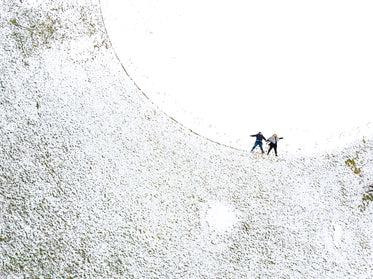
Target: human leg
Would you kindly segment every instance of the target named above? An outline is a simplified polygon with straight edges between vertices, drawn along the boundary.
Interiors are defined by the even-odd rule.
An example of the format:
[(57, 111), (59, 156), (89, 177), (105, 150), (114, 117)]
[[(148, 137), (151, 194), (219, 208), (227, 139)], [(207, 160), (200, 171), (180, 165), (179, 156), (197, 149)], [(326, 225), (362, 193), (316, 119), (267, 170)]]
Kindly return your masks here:
[(256, 141), (251, 151), (252, 151), (257, 147), (259, 143)]
[(263, 153), (264, 153), (263, 146), (262, 142), (258, 142), (260, 148), (262, 152)]
[(268, 156), (270, 152), (273, 148), (273, 145), (274, 144), (270, 143), (268, 152), (267, 153)]

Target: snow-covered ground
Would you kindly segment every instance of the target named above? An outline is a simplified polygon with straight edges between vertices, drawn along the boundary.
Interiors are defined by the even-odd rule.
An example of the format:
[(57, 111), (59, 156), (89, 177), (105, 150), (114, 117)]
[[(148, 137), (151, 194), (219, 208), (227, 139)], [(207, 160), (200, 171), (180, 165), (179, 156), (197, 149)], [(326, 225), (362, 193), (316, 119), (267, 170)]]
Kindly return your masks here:
[(285, 155), (280, 145), (278, 158), (235, 149), (207, 140), (170, 118), (147, 98), (127, 75), (113, 50), (104, 26), (98, 1), (27, 1), (0, 2), (1, 57), (0, 76), (0, 142), (1, 146), (0, 167), (0, 277), (7, 278), (367, 278), (373, 277), (373, 207), (369, 190), (373, 182), (373, 139), (368, 136), (340, 149), (312, 155)]
[(247, 136), (262, 131), (267, 138), (275, 132), (287, 139), (281, 143), (286, 151), (293, 154), (303, 154), (339, 148), (372, 133), (373, 118), (368, 100), (373, 90), (371, 79), (373, 75), (373, 38), (366, 35), (373, 32), (372, 1), (364, 0), (358, 3), (338, 0), (303, 2), (293, 0), (275, 1), (251, 1), (235, 0), (230, 2), (213, 0), (176, 2), (171, 0), (139, 0), (135, 1), (101, 0), (102, 10), (106, 27), (114, 49), (131, 77), (146, 95), (163, 111), (192, 130), (212, 140), (247, 151), (252, 145)]

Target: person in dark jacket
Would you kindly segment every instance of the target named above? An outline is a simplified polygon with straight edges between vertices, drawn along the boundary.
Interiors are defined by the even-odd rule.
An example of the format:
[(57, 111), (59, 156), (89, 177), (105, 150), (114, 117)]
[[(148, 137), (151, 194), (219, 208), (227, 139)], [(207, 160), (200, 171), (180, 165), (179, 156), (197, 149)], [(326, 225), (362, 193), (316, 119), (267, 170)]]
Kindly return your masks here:
[(259, 133), (254, 135), (249, 135), (252, 137), (256, 137), (256, 140), (254, 145), (251, 151), (252, 152), (259, 144), (260, 150), (261, 148), (262, 153), (264, 153), (262, 141), (263, 140), (267, 141), (266, 140), (266, 139), (260, 131)]
[(266, 141), (269, 142), (269, 149), (267, 154), (268, 156), (270, 152), (273, 148), (276, 156), (277, 156), (277, 144), (280, 139), (283, 139), (283, 137), (278, 138), (277, 134), (274, 134)]

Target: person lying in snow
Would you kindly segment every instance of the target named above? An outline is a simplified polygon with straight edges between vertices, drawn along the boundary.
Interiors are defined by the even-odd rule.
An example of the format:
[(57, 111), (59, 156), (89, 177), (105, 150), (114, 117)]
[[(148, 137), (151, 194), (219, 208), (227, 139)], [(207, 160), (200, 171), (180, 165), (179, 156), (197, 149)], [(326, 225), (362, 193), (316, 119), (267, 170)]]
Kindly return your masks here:
[(249, 135), (252, 137), (256, 137), (256, 140), (254, 145), (251, 151), (252, 152), (259, 144), (260, 150), (261, 148), (262, 153), (264, 153), (262, 141), (263, 139), (266, 140), (266, 139), (260, 131), (259, 133), (254, 135)]
[(277, 134), (274, 134), (266, 141), (269, 142), (269, 149), (267, 154), (268, 156), (270, 152), (273, 148), (276, 156), (277, 156), (277, 142), (281, 139), (283, 139), (283, 137), (278, 138)]

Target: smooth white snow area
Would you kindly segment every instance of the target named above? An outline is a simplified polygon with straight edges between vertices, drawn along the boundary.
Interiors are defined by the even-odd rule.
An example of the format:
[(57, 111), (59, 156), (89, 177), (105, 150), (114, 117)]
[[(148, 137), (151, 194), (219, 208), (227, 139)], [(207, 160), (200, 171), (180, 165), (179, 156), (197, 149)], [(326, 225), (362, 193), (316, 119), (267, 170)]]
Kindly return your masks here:
[(213, 202), (209, 207), (206, 216), (206, 221), (208, 222), (209, 226), (218, 231), (219, 232), (224, 232), (232, 228), (238, 221), (238, 219), (236, 215), (229, 207), (218, 202)]
[(140, 0), (134, 1), (102, 0), (103, 13), (106, 26), (115, 50), (127, 71), (143, 92), (165, 112), (188, 128), (212, 140), (246, 150), (250, 149), (252, 143), (247, 136), (261, 131), (268, 137), (275, 133), (287, 138), (282, 144), (287, 152), (304, 154), (338, 148), (371, 134), (373, 121), (369, 97), (373, 91), (371, 79), (373, 75), (373, 37), (368, 35), (373, 32), (372, 1), (321, 1), (303, 2), (291, 0), (283, 1), (220, 1), (210, 0), (204, 1)]
[[(373, 278), (373, 137), (367, 134), (338, 149), (327, 149), (319, 154), (286, 154), (285, 142), (279, 146), (279, 157), (236, 149), (214, 142), (189, 130), (191, 126), (175, 121), (136, 87), (136, 76), (127, 76), (125, 69), (133, 67), (125, 60), (118, 60), (103, 20), (100, 2), (96, 0), (0, 1), (0, 278), (212, 278)], [(179, 8), (179, 2), (154, 1), (150, 4), (157, 7), (164, 2), (165, 8)], [(130, 48), (139, 43), (122, 30)], [(122, 2), (136, 6), (146, 2), (132, 0)], [(137, 33), (141, 36), (142, 28), (135, 20), (132, 25), (140, 28)], [(268, 14), (276, 12), (268, 2)], [(246, 145), (251, 148), (251, 137)]]

